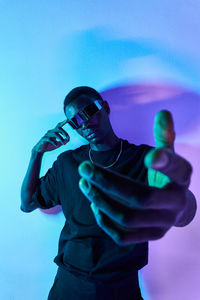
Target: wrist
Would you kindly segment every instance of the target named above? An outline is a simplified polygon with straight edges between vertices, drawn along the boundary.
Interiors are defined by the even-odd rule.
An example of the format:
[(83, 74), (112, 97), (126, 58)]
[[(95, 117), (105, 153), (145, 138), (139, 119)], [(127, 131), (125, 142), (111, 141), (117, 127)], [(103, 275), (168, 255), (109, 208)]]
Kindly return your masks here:
[(39, 150), (34, 147), (31, 152), (31, 156), (34, 157), (42, 157), (44, 153), (45, 152), (37, 151)]

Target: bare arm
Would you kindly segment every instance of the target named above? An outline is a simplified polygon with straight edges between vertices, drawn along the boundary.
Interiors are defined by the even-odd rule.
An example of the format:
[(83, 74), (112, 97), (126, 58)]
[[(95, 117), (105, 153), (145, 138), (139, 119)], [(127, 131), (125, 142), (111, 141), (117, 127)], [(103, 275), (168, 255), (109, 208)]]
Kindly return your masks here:
[(70, 138), (66, 131), (62, 127), (66, 122), (66, 120), (58, 123), (54, 129), (48, 131), (32, 149), (31, 156), (29, 164), (28, 169), (24, 178), (21, 189), (21, 204), (20, 209), (25, 212), (30, 212), (37, 208), (37, 204), (33, 201), (32, 196), (34, 193), (39, 182), (39, 178), (41, 166), (43, 155), (45, 152), (54, 150), (65, 144), (69, 142)]
[(38, 152), (33, 149), (31, 153), (31, 156), (28, 168), (22, 184), (21, 191), (21, 205), (20, 209), (25, 212), (28, 212), (33, 210), (37, 208), (36, 204), (32, 201), (32, 196), (35, 190), (39, 180), (39, 177), (41, 166), (43, 154), (42, 152)]

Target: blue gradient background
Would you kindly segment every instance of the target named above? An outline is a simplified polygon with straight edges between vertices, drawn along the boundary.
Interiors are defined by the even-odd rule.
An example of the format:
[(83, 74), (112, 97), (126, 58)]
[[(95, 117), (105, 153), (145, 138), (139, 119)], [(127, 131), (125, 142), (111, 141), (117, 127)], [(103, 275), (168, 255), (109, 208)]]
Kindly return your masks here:
[[(200, 34), (200, 3), (194, 0), (154, 1), (104, 1), (46, 1), (0, 1), (0, 72), (1, 150), (1, 178), (0, 185), (1, 211), (0, 215), (1, 221), (0, 273), (1, 299), (30, 300), (41, 300), (46, 299), (53, 282), (57, 267), (52, 261), (57, 253), (59, 235), (64, 223), (64, 217), (60, 208), (45, 211), (38, 209), (29, 214), (23, 213), (20, 209), (20, 190), (30, 157), (31, 149), (46, 132), (65, 118), (63, 111), (63, 99), (70, 90), (79, 85), (89, 85), (100, 91), (111, 107), (111, 120), (114, 129), (118, 135), (136, 144), (145, 143), (153, 145), (153, 118), (159, 109), (168, 109), (173, 113), (176, 129), (176, 150), (193, 164), (193, 173), (191, 187), (199, 204), (200, 152), (200, 46), (199, 38)], [(199, 210), (192, 223), (183, 228), (173, 228), (161, 239), (150, 243), (149, 264), (140, 271), (140, 283), (144, 300), (199, 300), (200, 257)], [(45, 153), (40, 176), (44, 175), (59, 153), (69, 149), (73, 149), (86, 142), (66, 126), (71, 138), (71, 143), (50, 153)]]

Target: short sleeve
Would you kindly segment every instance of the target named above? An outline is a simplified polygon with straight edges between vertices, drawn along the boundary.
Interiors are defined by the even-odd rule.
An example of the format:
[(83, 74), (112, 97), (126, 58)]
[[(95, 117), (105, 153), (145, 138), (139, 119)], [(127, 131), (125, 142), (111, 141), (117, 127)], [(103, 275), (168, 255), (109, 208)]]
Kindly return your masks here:
[(58, 160), (56, 160), (50, 169), (48, 169), (47, 173), (39, 179), (39, 184), (38, 184), (34, 193), (32, 196), (33, 201), (37, 204), (39, 208), (46, 209), (56, 206), (61, 204), (59, 199), (58, 188), (57, 174), (58, 170)]

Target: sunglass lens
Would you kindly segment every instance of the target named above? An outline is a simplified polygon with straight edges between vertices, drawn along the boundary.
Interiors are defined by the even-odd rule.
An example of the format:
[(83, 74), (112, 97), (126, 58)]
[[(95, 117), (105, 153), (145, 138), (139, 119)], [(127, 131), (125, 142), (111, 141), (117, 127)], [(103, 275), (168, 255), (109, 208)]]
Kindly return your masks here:
[(88, 116), (92, 117), (98, 110), (97, 106), (93, 103), (91, 104), (84, 109), (84, 111)]
[(83, 123), (91, 118), (95, 113), (99, 111), (100, 108), (96, 107), (98, 106), (94, 104), (96, 103), (92, 103), (86, 107), (81, 111), (74, 116), (69, 122), (74, 129), (77, 129), (81, 127)]

